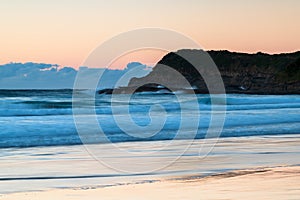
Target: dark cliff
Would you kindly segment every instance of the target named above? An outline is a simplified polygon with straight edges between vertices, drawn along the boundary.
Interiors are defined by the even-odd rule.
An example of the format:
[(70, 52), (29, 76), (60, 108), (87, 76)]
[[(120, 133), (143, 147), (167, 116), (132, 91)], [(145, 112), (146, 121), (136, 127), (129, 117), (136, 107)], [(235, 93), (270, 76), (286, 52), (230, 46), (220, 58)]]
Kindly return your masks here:
[[(300, 94), (300, 52), (277, 54), (271, 55), (263, 53), (250, 54), (244, 53), (238, 53), (226, 51), (208, 51), (208, 53), (218, 68), (224, 83), (225, 89), (227, 93), (269, 94)], [(181, 85), (177, 83), (172, 74), (164, 73), (165, 67), (166, 65), (177, 71), (195, 88), (195, 92), (200, 93), (207, 93), (208, 91), (206, 85), (198, 71), (193, 67), (191, 63), (186, 60), (177, 54), (192, 56), (190, 57), (201, 59), (201, 50), (180, 50), (174, 54), (173, 52), (169, 53), (162, 58), (153, 69), (151, 73), (144, 77), (131, 79), (128, 86), (131, 87), (156, 80), (166, 82), (172, 85), (176, 88), (180, 89)]]

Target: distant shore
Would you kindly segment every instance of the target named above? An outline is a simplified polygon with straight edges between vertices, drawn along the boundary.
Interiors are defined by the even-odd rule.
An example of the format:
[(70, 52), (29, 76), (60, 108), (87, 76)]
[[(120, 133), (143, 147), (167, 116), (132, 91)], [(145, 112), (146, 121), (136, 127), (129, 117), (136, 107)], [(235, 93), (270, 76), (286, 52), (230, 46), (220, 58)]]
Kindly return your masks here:
[[(99, 94), (130, 94), (134, 93), (141, 94), (149, 92), (147, 93), (155, 93), (163, 95), (164, 94), (213, 94), (206, 91), (208, 90), (202, 89), (191, 89), (173, 88), (169, 89), (162, 86), (159, 87), (161, 88), (157, 88), (150, 86), (143, 86), (138, 88), (132, 87), (109, 88), (105, 89), (100, 89), (96, 92)], [(298, 91), (280, 91), (276, 92), (272, 91), (265, 91), (261, 90), (253, 91), (244, 91), (240, 89), (234, 88), (228, 89), (228, 92), (225, 93), (228, 94), (239, 94), (260, 95), (300, 95), (300, 90)]]
[(280, 166), (269, 168), (259, 168), (244, 170), (233, 171), (204, 177), (176, 177), (170, 179), (153, 182), (140, 183), (98, 188), (97, 187), (85, 188), (63, 189), (57, 189), (40, 192), (30, 192), (10, 194), (0, 196), (0, 200), (13, 200), (17, 199), (43, 200), (57, 199), (68, 200), (75, 200), (114, 199), (174, 199), (172, 200), (181, 199), (212, 199), (216, 200), (227, 199), (242, 199), (246, 200), (259, 199), (269, 200), (296, 199), (300, 196), (300, 166)]

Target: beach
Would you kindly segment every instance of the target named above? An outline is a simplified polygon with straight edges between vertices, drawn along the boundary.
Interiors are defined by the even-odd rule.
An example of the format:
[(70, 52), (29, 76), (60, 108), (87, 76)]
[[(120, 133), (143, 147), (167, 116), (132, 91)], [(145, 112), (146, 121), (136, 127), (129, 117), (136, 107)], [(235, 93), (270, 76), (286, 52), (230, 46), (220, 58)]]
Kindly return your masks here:
[[(0, 182), (1, 194), (0, 199), (6, 200), (63, 199), (156, 199), (273, 199), (297, 199), (300, 194), (300, 169), (299, 150), (300, 140), (299, 135), (242, 137), (235, 138), (209, 139), (205, 142), (201, 140), (194, 140), (189, 149), (172, 164), (163, 168), (142, 174), (138, 174), (131, 172), (124, 173), (103, 165), (88, 155), (85, 149), (81, 146), (53, 147), (40, 147), (23, 149), (19, 150), (23, 155), (21, 159), (16, 151), (6, 150), (15, 156), (5, 156), (0, 164), (2, 169)], [(130, 167), (141, 170), (138, 166), (143, 164), (148, 166), (155, 167), (178, 155), (187, 142), (186, 140), (178, 140), (170, 147), (165, 148), (159, 156), (148, 156), (143, 153), (163, 145), (168, 141), (120, 143), (119, 147), (144, 154), (135, 158), (135, 156), (127, 157), (123, 155), (109, 155), (111, 161), (118, 164), (120, 168)], [(199, 157), (199, 146), (205, 149), (215, 144), (213, 149), (206, 157)], [(103, 144), (98, 146), (100, 152), (109, 151), (107, 145)]]
[(142, 183), (128, 184), (109, 187), (96, 188), (81, 188), (53, 190), (38, 192), (29, 192), (6, 195), (1, 196), (0, 199), (7, 200), (23, 199), (24, 200), (46, 200), (55, 199), (74, 200), (113, 199), (186, 199), (212, 199), (216, 200), (233, 199), (245, 199), (243, 200), (262, 199), (267, 200), (298, 199), (300, 195), (300, 166), (280, 166), (282, 167), (264, 168), (234, 171), (205, 177), (174, 177), (173, 179), (163, 180), (151, 183)]

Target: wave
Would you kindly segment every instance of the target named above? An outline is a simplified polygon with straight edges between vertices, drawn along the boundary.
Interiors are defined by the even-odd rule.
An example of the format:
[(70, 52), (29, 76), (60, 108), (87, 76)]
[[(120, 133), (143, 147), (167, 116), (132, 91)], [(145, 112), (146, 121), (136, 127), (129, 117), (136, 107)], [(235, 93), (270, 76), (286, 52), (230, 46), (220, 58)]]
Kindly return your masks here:
[[(187, 100), (184, 102), (177, 102), (170, 98), (171, 99), (163, 100), (160, 99), (155, 102), (149, 102), (149, 98), (143, 103), (144, 99), (136, 100), (129, 102), (119, 100), (113, 102), (108, 99), (99, 99), (93, 104), (84, 101), (80, 102), (80, 107), (76, 110), (82, 114), (86, 114), (90, 113), (91, 105), (97, 114), (112, 114), (112, 104), (114, 107), (115, 114), (122, 113), (126, 113), (129, 107), (131, 113), (144, 113), (148, 112), (151, 106), (159, 104), (168, 112), (175, 112), (190, 111), (195, 109), (195, 102), (192, 100)], [(55, 115), (72, 115), (72, 99), (65, 99), (46, 101), (30, 99), (27, 97), (21, 97), (19, 98), (5, 98), (0, 100), (0, 116), (32, 116)], [(253, 99), (227, 98), (228, 105), (217, 104), (213, 106), (218, 107), (222, 107), (226, 106), (226, 111), (233, 111), (254, 110), (252, 111), (265, 110), (288, 109), (290, 108), (299, 109), (300, 107), (300, 102), (299, 98), (285, 100), (281, 99), (272, 99), (268, 102), (263, 99)], [(211, 111), (211, 105), (210, 98), (199, 97), (198, 101), (200, 111)]]
[[(144, 95), (140, 94), (132, 96), (131, 101), (127, 102), (127, 95), (119, 95), (114, 98), (110, 95), (96, 95), (96, 100), (92, 102), (85, 96), (94, 94), (90, 91), (75, 91), (82, 94), (82, 99), (72, 99), (72, 91), (67, 90), (36, 91), (0, 91), (0, 148), (42, 146), (82, 144), (74, 122), (72, 105), (73, 101), (79, 101), (80, 107), (76, 109), (76, 113), (83, 116), (91, 116), (91, 109), (94, 109), (104, 134), (95, 134), (95, 129), (88, 124), (84, 125), (88, 136), (86, 141), (92, 143), (138, 141), (161, 140), (170, 140), (175, 138), (183, 117), (189, 122), (200, 120), (196, 136), (192, 135), (193, 129), (192, 123), (186, 123), (184, 127), (185, 134), (178, 138), (183, 139), (204, 138), (211, 119), (211, 99), (209, 95), (197, 95), (196, 104), (194, 96), (183, 94), (172, 95), (150, 94)], [(233, 95), (227, 95), (227, 102), (226, 106), (222, 101), (217, 101), (216, 108), (226, 108), (226, 118), (221, 137), (231, 137), (261, 135), (294, 134), (300, 134), (300, 95)], [(151, 123), (153, 117), (159, 121), (165, 121), (163, 128), (150, 138), (134, 137), (127, 134), (116, 124), (115, 116), (124, 124), (128, 124), (131, 120), (141, 126), (146, 126)], [(131, 131), (141, 135), (148, 133), (139, 132), (133, 127)], [(165, 109), (166, 115), (162, 113), (161, 108)], [(181, 102), (178, 102), (178, 95), (180, 95)], [(219, 111), (214, 111), (217, 116)], [(201, 117), (196, 117), (199, 112)], [(154, 131), (149, 128), (149, 132)]]

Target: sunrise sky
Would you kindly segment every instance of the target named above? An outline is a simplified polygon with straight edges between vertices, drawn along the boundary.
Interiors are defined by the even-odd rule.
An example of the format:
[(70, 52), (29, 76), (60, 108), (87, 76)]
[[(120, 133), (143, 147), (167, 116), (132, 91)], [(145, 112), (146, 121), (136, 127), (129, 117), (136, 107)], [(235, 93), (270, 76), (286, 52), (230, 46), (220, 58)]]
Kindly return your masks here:
[[(82, 64), (91, 51), (104, 41), (117, 34), (137, 28), (148, 27), (157, 27), (175, 30), (192, 38), (206, 49), (227, 49), (232, 51), (249, 52), (255, 52), (260, 51), (270, 53), (288, 52), (300, 50), (300, 28), (299, 24), (300, 18), (300, 0), (153, 0), (149, 1), (143, 0), (113, 0), (109, 1), (95, 0), (15, 0), (0, 0), (0, 22), (1, 26), (0, 49), (0, 64), (11, 62), (38, 62), (58, 64), (62, 66), (72, 66), (76, 68)], [(162, 56), (162, 52), (158, 53), (149, 52), (144, 54), (138, 53), (121, 62), (125, 63), (131, 61), (138, 61), (146, 63), (154, 63)], [(117, 64), (123, 66), (114, 66), (122, 68), (126, 64)]]

